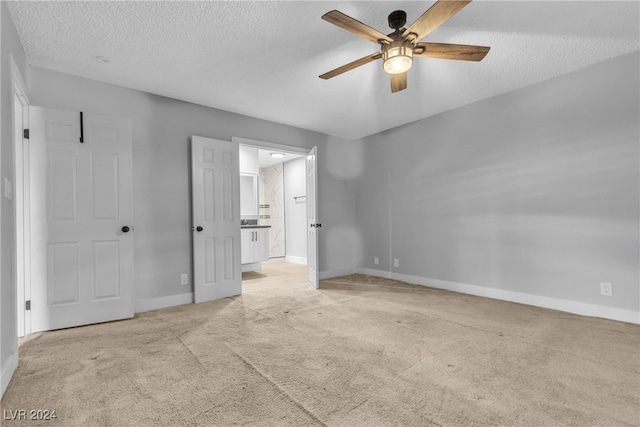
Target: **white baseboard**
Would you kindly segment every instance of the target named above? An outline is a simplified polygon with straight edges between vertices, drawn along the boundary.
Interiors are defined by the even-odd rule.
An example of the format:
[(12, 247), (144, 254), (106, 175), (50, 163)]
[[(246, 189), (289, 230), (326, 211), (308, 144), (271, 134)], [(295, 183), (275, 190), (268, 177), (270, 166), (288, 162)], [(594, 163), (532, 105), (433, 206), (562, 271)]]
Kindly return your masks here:
[(324, 280), (330, 278), (344, 276), (354, 274), (356, 273), (356, 268), (350, 268), (348, 269), (337, 270), (331, 271), (323, 271), (319, 272), (319, 278), (320, 280)]
[(473, 285), (446, 281), (390, 272), (366, 268), (357, 268), (358, 273), (376, 277), (387, 278), (413, 284), (451, 291), (523, 304), (562, 311), (580, 315), (603, 318), (636, 324), (640, 324), (640, 312), (597, 305), (555, 298), (547, 297)]
[(0, 399), (4, 395), (4, 391), (5, 392), (14, 373), (18, 366), (18, 352), (17, 349), (5, 363), (0, 372)]
[(391, 279), (391, 273), (386, 271), (378, 270), (367, 268), (357, 268), (356, 271), (359, 274), (369, 275), (370, 276)]
[(163, 297), (140, 299), (134, 301), (134, 312), (139, 313), (159, 309), (180, 305), (193, 303), (193, 293), (190, 292), (182, 294)]
[(288, 255), (287, 254), (285, 258), (287, 262), (304, 265), (307, 265), (307, 258), (305, 257), (300, 257)]
[(249, 263), (241, 264), (241, 272), (243, 272), (258, 271), (262, 269), (262, 263), (260, 262), (257, 262), (253, 263)]

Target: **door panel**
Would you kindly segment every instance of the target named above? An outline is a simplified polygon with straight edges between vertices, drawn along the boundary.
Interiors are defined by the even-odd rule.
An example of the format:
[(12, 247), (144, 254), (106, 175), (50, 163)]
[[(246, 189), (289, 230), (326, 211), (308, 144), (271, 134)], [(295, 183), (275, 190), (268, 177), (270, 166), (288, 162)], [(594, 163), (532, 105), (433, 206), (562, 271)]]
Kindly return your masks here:
[[(84, 114), (84, 143), (80, 143), (79, 112), (30, 107), (31, 140), (30, 161), (31, 249), (32, 256), (31, 307), (32, 332), (55, 329), (133, 317), (133, 252), (132, 165), (131, 142), (132, 124), (130, 119)], [(131, 228), (129, 233), (122, 232), (123, 225)]]
[(120, 254), (119, 241), (105, 241), (93, 242), (94, 266), (94, 300), (120, 297), (120, 278), (118, 272), (120, 268), (119, 266)]
[[(239, 199), (239, 174), (237, 178), (233, 174), (233, 170), (223, 170), (222, 174), (223, 178), (223, 189), (222, 208), (224, 221), (233, 223), (234, 219), (234, 212), (239, 218), (239, 207), (234, 209), (233, 202), (236, 197)], [(238, 184), (233, 186), (234, 176)], [(224, 159), (228, 158), (226, 151)], [(230, 167), (232, 166), (230, 164), (224, 163)], [(233, 193), (237, 190), (237, 194)]]
[(203, 169), (203, 216), (206, 222), (215, 222), (215, 207), (214, 203), (215, 195), (215, 184), (214, 169)]
[(213, 285), (215, 282), (215, 238), (204, 238), (203, 240), (204, 254), (203, 252), (204, 261), (203, 263), (205, 268), (203, 280), (205, 285)]
[(48, 160), (48, 188), (47, 192), (48, 206), (48, 218), (50, 222), (59, 221), (77, 221), (78, 217), (78, 180), (77, 153), (71, 150), (59, 151), (61, 150), (47, 152)]
[(115, 220), (119, 217), (118, 208), (119, 193), (118, 182), (118, 156), (113, 154), (91, 153), (91, 181), (92, 187), (91, 191), (92, 197), (92, 214), (93, 220)]
[(239, 155), (239, 146), (235, 143), (194, 136), (192, 140), (192, 191), (194, 274), (194, 299), (196, 303), (241, 294), (240, 245)]
[(73, 143), (77, 142), (78, 132), (78, 127), (76, 123), (70, 122), (65, 122), (60, 120), (60, 116), (65, 113), (57, 111), (51, 119), (46, 121), (45, 127), (46, 135), (46, 139), (52, 142), (66, 142)]
[(68, 243), (50, 243), (48, 246), (48, 264), (47, 268), (49, 305), (76, 304), (79, 300), (79, 257), (78, 242), (72, 242)]
[(319, 288), (318, 255), (318, 238), (317, 234), (318, 230), (317, 225), (318, 216), (317, 201), (317, 148), (313, 147), (307, 156), (307, 168), (306, 172), (307, 184), (307, 230), (308, 236), (307, 243), (308, 247), (307, 256), (307, 266), (308, 280), (317, 288)]
[(233, 281), (234, 279), (239, 277), (241, 282), (241, 272), (239, 275), (236, 271), (236, 263), (239, 267), (241, 261), (237, 259), (236, 251), (235, 247), (240, 239), (232, 237), (225, 237), (224, 240), (224, 281)]

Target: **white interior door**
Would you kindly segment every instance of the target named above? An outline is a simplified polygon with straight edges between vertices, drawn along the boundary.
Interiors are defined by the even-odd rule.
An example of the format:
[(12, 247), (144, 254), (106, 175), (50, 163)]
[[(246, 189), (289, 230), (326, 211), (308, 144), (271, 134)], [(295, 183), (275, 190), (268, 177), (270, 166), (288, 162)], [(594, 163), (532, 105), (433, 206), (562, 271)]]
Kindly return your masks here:
[(216, 140), (192, 135), (192, 192), (194, 277), (194, 299), (196, 303), (242, 294), (240, 227), (240, 202), (239, 145), (234, 142)]
[(27, 333), (31, 333), (30, 311), (25, 310), (25, 301), (30, 298), (30, 290), (26, 288), (30, 277), (28, 258), (29, 243), (27, 240), (29, 235), (28, 184), (28, 158), (29, 148), (28, 139), (24, 139), (23, 129), (28, 129), (28, 102), (21, 89), (14, 86), (13, 113), (14, 124), (13, 128), (14, 146), (14, 181), (13, 190), (15, 229), (15, 280), (17, 289), (18, 337), (22, 337)]
[(318, 218), (317, 197), (317, 147), (313, 147), (307, 156), (307, 166), (306, 170), (307, 186), (307, 222), (308, 226), (307, 231), (308, 235), (307, 242), (308, 247), (307, 254), (307, 266), (308, 280), (317, 288), (319, 288), (318, 257), (318, 228), (322, 225), (317, 222)]
[(133, 317), (133, 251), (132, 162), (132, 123), (130, 119), (84, 114), (81, 127), (80, 112), (48, 109), (30, 106), (30, 193), (31, 229), (31, 308), (32, 332), (89, 324)]

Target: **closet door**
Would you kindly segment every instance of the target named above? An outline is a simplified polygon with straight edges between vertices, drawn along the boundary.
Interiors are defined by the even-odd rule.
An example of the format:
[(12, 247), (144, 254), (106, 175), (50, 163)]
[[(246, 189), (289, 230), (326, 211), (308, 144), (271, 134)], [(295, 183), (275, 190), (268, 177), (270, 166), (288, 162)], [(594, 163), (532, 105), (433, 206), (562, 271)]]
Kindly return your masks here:
[(30, 118), (30, 141), (31, 277), (31, 312), (32, 332), (70, 327), (133, 317), (133, 234), (132, 159), (132, 123), (130, 119), (84, 113), (82, 119), (79, 111), (64, 111), (31, 106), (29, 110)]

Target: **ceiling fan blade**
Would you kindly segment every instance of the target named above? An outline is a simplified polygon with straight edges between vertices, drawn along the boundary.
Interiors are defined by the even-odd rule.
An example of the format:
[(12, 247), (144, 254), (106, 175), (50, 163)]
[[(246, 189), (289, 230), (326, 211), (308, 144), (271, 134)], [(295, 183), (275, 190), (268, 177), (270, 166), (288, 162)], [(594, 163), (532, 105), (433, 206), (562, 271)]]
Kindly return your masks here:
[(415, 34), (415, 41), (419, 41), (437, 28), (453, 16), (468, 4), (471, 0), (460, 1), (444, 0), (439, 0), (434, 4), (410, 26), (403, 32), (402, 37), (408, 37), (411, 33)]
[(381, 40), (390, 43), (393, 41), (391, 38), (372, 28), (336, 10), (333, 10), (323, 15), (322, 19), (366, 39), (379, 44)]
[(398, 74), (393, 74), (389, 77), (391, 77), (391, 89), (392, 93), (394, 93), (403, 90), (407, 88), (407, 72)]
[(422, 42), (416, 44), (416, 48), (414, 50), (414, 56), (435, 58), (457, 60), (480, 61), (486, 56), (491, 47), (482, 46), (436, 43)]
[(321, 75), (319, 77), (326, 80), (363, 65), (378, 59), (382, 57), (382, 55), (379, 51), (375, 53), (344, 65)]

